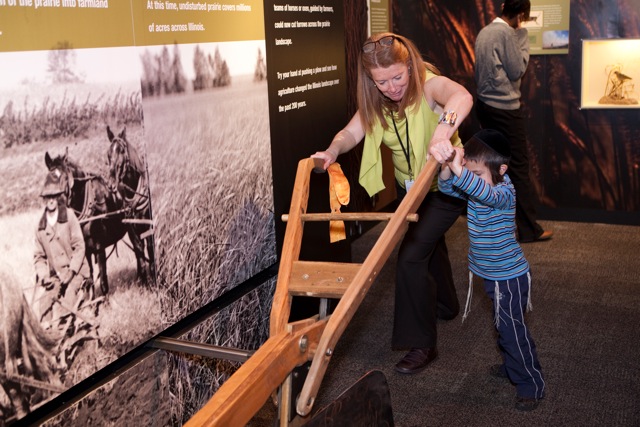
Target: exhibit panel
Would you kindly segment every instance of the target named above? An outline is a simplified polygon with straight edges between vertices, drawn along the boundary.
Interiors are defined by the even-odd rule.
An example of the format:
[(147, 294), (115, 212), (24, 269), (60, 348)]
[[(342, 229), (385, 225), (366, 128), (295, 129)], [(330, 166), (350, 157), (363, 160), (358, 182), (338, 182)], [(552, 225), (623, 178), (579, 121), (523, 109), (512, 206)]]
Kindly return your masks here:
[[(144, 47), (142, 57), (161, 58), (169, 54), (171, 64), (179, 57), (191, 88), (181, 93), (144, 96), (144, 111), (152, 197), (154, 209), (156, 246), (158, 253), (158, 281), (166, 291), (161, 302), (162, 321), (168, 327), (276, 261), (267, 94), (267, 86), (263, 71), (266, 64), (263, 40)], [(241, 348), (256, 348), (266, 337), (266, 332), (253, 336), (251, 344), (245, 341), (261, 322), (258, 314), (268, 310), (271, 295), (264, 293), (255, 294), (246, 304), (238, 304), (229, 316), (217, 317), (184, 336), (190, 341)], [(194, 381), (216, 388), (229, 374), (229, 370), (217, 373), (216, 364), (198, 359), (190, 361), (179, 355), (169, 357), (169, 383), (172, 393), (191, 400), (172, 401), (174, 414), (181, 414), (182, 409), (197, 406), (206, 389), (191, 390), (188, 384)]]
[[(279, 254), (286, 225), (278, 218), (289, 210), (298, 161), (328, 147), (333, 137), (348, 121), (346, 110), (346, 72), (344, 43), (345, 33), (343, 4), (333, 2), (319, 2), (312, 0), (301, 0), (293, 4), (277, 1), (265, 2), (265, 27), (266, 47), (270, 64), (268, 68), (270, 125), (272, 152), (279, 154), (272, 157), (274, 203), (276, 211), (276, 238)], [(305, 231), (307, 238), (302, 248), (303, 256), (349, 260), (349, 250), (347, 242), (329, 244), (327, 224), (307, 224)], [(326, 194), (312, 189), (328, 188), (325, 174), (315, 174), (311, 184), (312, 194), (322, 194), (310, 200), (310, 209), (318, 211), (329, 210), (329, 200)]]
[(529, 21), (523, 22), (522, 26), (527, 28), (529, 35), (530, 49), (531, 55), (567, 54), (569, 49), (570, 17), (570, 0), (532, 0)]
[[(5, 323), (1, 334), (22, 333), (23, 345), (6, 348), (8, 359), (16, 362), (14, 370), (5, 367), (2, 381), (5, 391), (14, 398), (3, 402), (2, 412), (8, 420), (19, 418), (115, 360), (134, 346), (161, 330), (160, 295), (153, 273), (155, 258), (143, 246), (142, 234), (151, 228), (148, 187), (140, 187), (140, 199), (147, 208), (130, 215), (126, 203), (112, 185), (108, 153), (110, 146), (110, 129), (123, 136), (144, 162), (144, 133), (139, 58), (134, 46), (120, 46), (92, 48), (76, 49), (48, 26), (49, 50), (30, 50), (0, 53), (1, 63), (11, 65), (0, 70), (0, 105), (2, 129), (0, 162), (5, 175), (0, 187), (4, 202), (0, 220), (4, 240), (0, 255), (15, 279), (2, 285), (19, 288), (23, 295), (23, 325), (31, 318), (30, 328)], [(59, 196), (58, 223), (47, 229), (44, 198), (45, 180), (55, 179)], [(67, 223), (64, 216), (73, 215), (80, 239), (68, 239), (63, 231)], [(48, 11), (23, 10), (19, 20), (24, 27), (32, 15), (43, 15)], [(38, 31), (34, 30), (34, 47), (41, 48)], [(54, 241), (62, 241), (63, 255), (58, 255)], [(74, 269), (78, 269), (70, 283), (64, 276)], [(10, 40), (14, 34), (3, 29), (3, 40)], [(103, 35), (103, 45), (110, 45), (109, 35)], [(33, 351), (41, 346), (47, 349), (42, 355)], [(51, 229), (51, 238), (37, 237)], [(36, 388), (28, 385), (32, 380), (38, 381)], [(127, 220), (141, 221), (136, 226)]]
[[(241, 4), (218, 4), (203, 12), (193, 3), (151, 2), (34, 2), (0, 2), (0, 63), (12, 65), (0, 68), (0, 164), (5, 175), (0, 185), (3, 202), (0, 212), (3, 297), (26, 317), (1, 323), (1, 334), (19, 343), (20, 324), (30, 324), (23, 336), (30, 347), (1, 348), (9, 361), (0, 370), (2, 418), (11, 422), (19, 419), (117, 360), (158, 333), (276, 261), (264, 33), (262, 2), (249, 1)], [(38, 278), (38, 260), (54, 265), (40, 254), (36, 233), (40, 226), (47, 231), (44, 192), (58, 198), (59, 211), (77, 217), (82, 238), (70, 241), (78, 271), (66, 266)], [(191, 333), (189, 338), (200, 342), (255, 347), (266, 337), (265, 329), (248, 343), (238, 333), (247, 323), (261, 324), (271, 301), (267, 287), (229, 317), (219, 318)], [(187, 377), (176, 372), (179, 365), (169, 358), (159, 393), (173, 393)], [(103, 387), (99, 390), (100, 399), (117, 405), (126, 392)], [(87, 401), (83, 407), (88, 419), (95, 418), (100, 408)], [(123, 373), (122, 385), (134, 387), (133, 372)], [(78, 290), (66, 284), (68, 270), (79, 281)], [(27, 352), (38, 345), (47, 349), (36, 357)], [(179, 402), (174, 414), (189, 402)], [(64, 413), (58, 420), (70, 420)]]

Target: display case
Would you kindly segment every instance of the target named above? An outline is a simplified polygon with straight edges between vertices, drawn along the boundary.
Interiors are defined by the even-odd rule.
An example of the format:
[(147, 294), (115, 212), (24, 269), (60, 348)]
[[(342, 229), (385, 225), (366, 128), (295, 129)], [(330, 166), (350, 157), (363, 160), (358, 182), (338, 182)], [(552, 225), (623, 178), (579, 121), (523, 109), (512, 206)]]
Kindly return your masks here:
[(600, 108), (617, 109), (640, 108), (640, 39), (595, 39), (582, 41), (582, 72), (581, 95), (581, 108)]

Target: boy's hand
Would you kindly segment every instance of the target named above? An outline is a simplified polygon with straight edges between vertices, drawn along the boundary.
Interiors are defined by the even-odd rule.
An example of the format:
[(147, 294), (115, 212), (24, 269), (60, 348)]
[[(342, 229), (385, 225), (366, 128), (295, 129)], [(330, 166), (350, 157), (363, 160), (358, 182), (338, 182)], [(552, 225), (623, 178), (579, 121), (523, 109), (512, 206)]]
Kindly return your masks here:
[(449, 167), (449, 163), (445, 161), (445, 163), (441, 165), (441, 167), (439, 175), (440, 179), (447, 181), (451, 176), (451, 171)]
[(455, 156), (447, 162), (448, 165), (452, 173), (459, 177), (462, 173), (464, 153), (464, 149), (460, 147), (453, 147)]

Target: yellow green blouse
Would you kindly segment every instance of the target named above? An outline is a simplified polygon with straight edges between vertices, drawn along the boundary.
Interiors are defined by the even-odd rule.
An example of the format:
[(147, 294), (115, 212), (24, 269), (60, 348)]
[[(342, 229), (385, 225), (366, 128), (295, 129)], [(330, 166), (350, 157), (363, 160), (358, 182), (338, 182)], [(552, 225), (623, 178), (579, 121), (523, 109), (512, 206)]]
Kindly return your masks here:
[[(396, 127), (405, 148), (407, 144), (406, 127), (406, 120), (395, 117), (395, 127), (391, 116), (385, 116), (388, 125), (386, 131), (380, 122), (375, 123), (371, 133), (366, 133), (363, 149), (359, 178), (359, 182), (366, 190), (371, 197), (385, 188), (382, 178), (382, 164), (380, 146), (382, 142), (391, 149), (394, 168), (394, 175), (399, 184), (404, 187), (405, 180), (409, 179), (408, 166), (405, 155), (396, 134)], [(423, 95), (418, 110), (412, 109), (407, 112), (410, 147), (410, 158), (414, 181), (426, 163), (429, 143), (438, 123), (439, 115), (431, 110)], [(457, 130), (451, 139), (453, 145), (462, 146)], [(437, 175), (432, 184), (430, 191), (437, 191)], [(428, 72), (427, 79), (436, 76)]]

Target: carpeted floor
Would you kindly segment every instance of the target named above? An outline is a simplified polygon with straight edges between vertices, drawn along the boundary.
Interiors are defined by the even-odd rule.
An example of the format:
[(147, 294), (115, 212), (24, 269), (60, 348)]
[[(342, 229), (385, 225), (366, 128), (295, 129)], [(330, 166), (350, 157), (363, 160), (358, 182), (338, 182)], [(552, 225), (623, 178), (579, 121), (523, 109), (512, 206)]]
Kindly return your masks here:
[[(393, 253), (339, 341), (319, 392), (314, 410), (318, 410), (331, 402), (370, 370), (383, 371), (389, 385), (395, 426), (640, 426), (640, 237), (640, 227), (584, 223), (541, 221), (543, 226), (556, 232), (552, 241), (522, 245), (532, 267), (533, 285), (533, 311), (527, 314), (526, 319), (537, 345), (539, 357), (547, 383), (547, 395), (537, 410), (525, 414), (514, 409), (515, 389), (510, 383), (488, 376), (488, 366), (500, 362), (496, 347), (490, 300), (484, 293), (480, 282), (475, 282), (471, 313), (463, 325), (460, 318), (438, 324), (440, 357), (422, 373), (411, 376), (397, 374), (392, 368), (405, 353), (392, 351), (390, 346), (393, 315), (393, 296), (396, 251)], [(447, 242), (456, 280), (459, 299), (463, 307), (467, 292), (468, 276), (466, 259), (468, 244), (465, 217), (461, 217), (447, 234)], [(384, 226), (380, 224), (355, 241), (352, 250), (354, 263), (364, 260)]]

